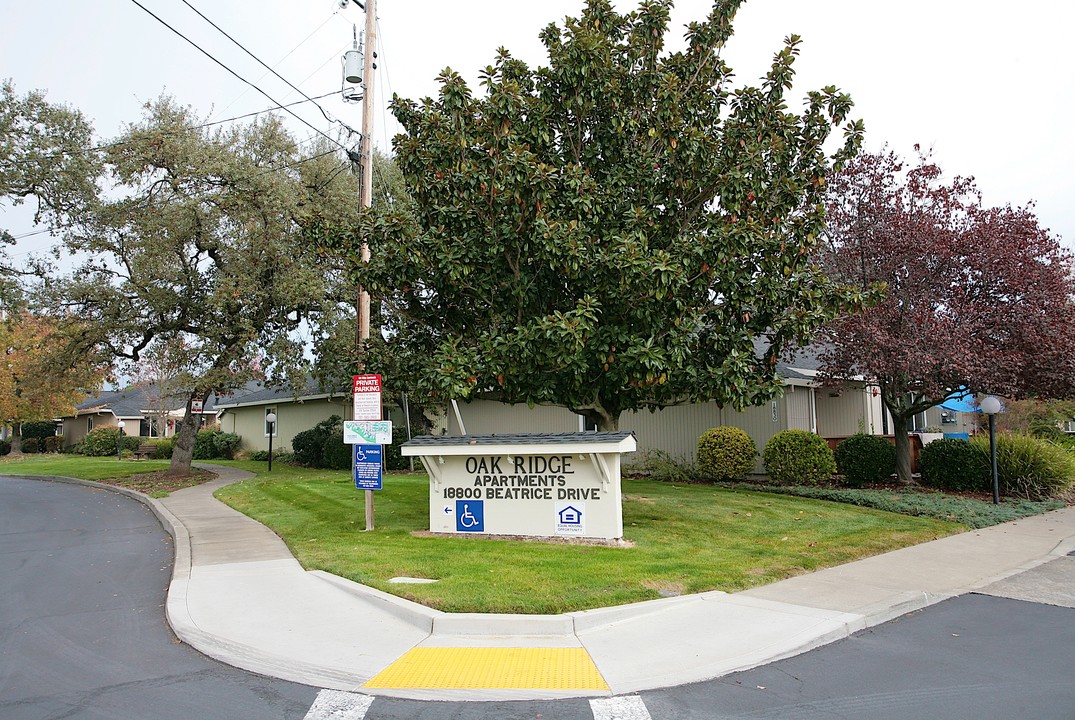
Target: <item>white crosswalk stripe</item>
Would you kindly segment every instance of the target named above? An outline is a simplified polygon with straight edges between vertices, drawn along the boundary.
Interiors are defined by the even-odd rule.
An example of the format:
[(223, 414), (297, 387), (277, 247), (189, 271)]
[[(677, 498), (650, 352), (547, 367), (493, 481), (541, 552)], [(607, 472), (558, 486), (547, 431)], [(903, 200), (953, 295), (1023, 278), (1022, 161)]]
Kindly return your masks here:
[(592, 699), (590, 705), (595, 720), (651, 720), (651, 716), (641, 697), (637, 696), (623, 696), (619, 697)]
[[(319, 692), (317, 697), (303, 720), (363, 720), (374, 700), (374, 696), (324, 689)], [(619, 697), (591, 699), (590, 705), (594, 720), (653, 720), (641, 697), (637, 696), (621, 696)]]
[(324, 689), (319, 692), (315, 701), (305, 716), (304, 720), (363, 720), (374, 698), (372, 696), (333, 690)]

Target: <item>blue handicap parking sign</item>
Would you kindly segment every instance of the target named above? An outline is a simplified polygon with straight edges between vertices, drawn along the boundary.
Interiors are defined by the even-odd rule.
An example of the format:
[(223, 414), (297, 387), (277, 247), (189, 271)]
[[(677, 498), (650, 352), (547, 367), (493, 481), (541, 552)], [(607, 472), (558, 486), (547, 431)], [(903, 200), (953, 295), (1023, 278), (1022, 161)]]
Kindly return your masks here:
[(457, 532), (484, 532), (484, 508), (482, 500), (456, 500), (456, 528)]
[(373, 445), (355, 444), (353, 448), (353, 473), (356, 488), (364, 490), (382, 490), (382, 449), (380, 445)]

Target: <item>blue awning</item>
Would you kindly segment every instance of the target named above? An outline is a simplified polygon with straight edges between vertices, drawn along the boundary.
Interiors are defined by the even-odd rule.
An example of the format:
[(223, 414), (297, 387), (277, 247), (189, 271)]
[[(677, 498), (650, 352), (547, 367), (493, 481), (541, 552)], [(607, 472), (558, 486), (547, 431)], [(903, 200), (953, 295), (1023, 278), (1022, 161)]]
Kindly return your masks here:
[(968, 413), (973, 413), (978, 412), (978, 410), (974, 395), (965, 389), (959, 389), (948, 396), (939, 406), (943, 408), (952, 411)]

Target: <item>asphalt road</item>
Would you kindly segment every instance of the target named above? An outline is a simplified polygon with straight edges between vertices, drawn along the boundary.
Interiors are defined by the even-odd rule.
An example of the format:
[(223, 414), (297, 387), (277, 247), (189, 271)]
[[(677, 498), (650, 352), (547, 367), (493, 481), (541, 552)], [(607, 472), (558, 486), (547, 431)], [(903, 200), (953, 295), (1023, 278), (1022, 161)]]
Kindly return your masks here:
[(141, 503), (114, 493), (70, 484), (0, 477), (0, 718), (7, 720), (66, 718), (112, 720), (218, 718), (261, 720), (303, 718), (316, 696), (317, 689), (253, 675), (215, 662), (177, 641), (164, 620), (165, 591), (171, 575), (172, 542), (154, 516)]
[(324, 691), (258, 676), (219, 664), (178, 643), (165, 624), (163, 603), (171, 569), (171, 541), (148, 510), (127, 497), (74, 485), (0, 477), (0, 719), (35, 718), (208, 718), (322, 720), (672, 720), (745, 718), (832, 719), (1075, 720), (1075, 556), (1058, 559), (974, 594), (952, 599), (800, 656), (707, 682), (610, 699), (498, 703), (419, 702)]

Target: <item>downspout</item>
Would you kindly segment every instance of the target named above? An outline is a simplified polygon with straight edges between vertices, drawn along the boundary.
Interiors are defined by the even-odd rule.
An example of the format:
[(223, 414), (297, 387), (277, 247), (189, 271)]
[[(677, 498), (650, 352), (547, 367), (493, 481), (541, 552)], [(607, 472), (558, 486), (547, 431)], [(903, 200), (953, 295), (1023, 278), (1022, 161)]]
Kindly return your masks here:
[(811, 426), (811, 432), (817, 435), (817, 420), (816, 397), (816, 388), (811, 387), (809, 395), (809, 406)]

